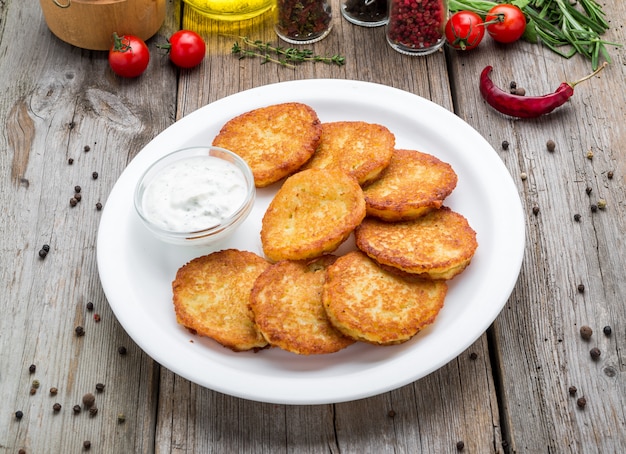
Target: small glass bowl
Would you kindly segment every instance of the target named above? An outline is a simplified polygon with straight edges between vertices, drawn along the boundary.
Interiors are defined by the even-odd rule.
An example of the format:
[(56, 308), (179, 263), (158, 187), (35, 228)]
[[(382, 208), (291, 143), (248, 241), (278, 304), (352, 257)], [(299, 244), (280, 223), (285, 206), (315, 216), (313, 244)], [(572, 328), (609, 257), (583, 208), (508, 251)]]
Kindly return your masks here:
[[(204, 246), (215, 245), (227, 239), (248, 216), (254, 204), (256, 193), (253, 174), (250, 168), (242, 158), (230, 151), (222, 148), (210, 146), (197, 146), (177, 150), (159, 159), (146, 170), (137, 183), (134, 196), (134, 202), (136, 210), (143, 223), (158, 239), (171, 244), (187, 246)], [(209, 225), (190, 231), (169, 230), (154, 222), (144, 208), (144, 194), (155, 177), (175, 163), (184, 160), (203, 156), (217, 158), (231, 164), (240, 171), (245, 182), (245, 196), (240, 202), (238, 207), (227, 217), (218, 224)]]

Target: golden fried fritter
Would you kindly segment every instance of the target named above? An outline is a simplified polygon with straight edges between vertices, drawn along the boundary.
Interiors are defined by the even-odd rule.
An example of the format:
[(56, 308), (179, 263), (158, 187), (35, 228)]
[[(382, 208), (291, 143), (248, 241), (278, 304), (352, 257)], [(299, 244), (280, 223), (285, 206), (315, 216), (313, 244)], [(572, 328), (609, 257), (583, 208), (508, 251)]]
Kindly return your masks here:
[(271, 265), (261, 257), (251, 252), (228, 249), (195, 258), (179, 269), (173, 282), (173, 302), (178, 323), (199, 335), (209, 337), (234, 351), (241, 351), (267, 347), (267, 343), (253, 322), (253, 315), (249, 307), (250, 294), (256, 278)]
[(333, 353), (351, 345), (355, 341), (338, 332), (329, 322), (322, 304), (322, 290), (326, 275), (326, 268), (335, 261), (336, 256), (327, 255), (308, 261), (281, 261), (271, 266), (258, 277), (253, 287), (250, 303), (257, 326), (269, 344), (293, 353), (304, 355)]
[(415, 278), (407, 279), (386, 271), (360, 251), (352, 251), (339, 258), (328, 269), (322, 297), (324, 306), (330, 321), (339, 331), (356, 340), (379, 345), (390, 345), (406, 342), (414, 336), (422, 329), (433, 322), (443, 306), (447, 290), (446, 281)]
[(385, 168), (389, 165), (395, 145), (395, 135), (384, 126), (360, 121), (340, 121), (334, 122), (322, 123), (322, 134), (320, 143), (312, 158), (304, 165), (302, 169), (339, 167), (352, 176), (356, 178), (359, 184), (363, 185), (376, 179)]
[(416, 218), (430, 211), (441, 207), (445, 198), (453, 191), (457, 183), (457, 176), (450, 165), (429, 154), (411, 150), (397, 149), (393, 154), (390, 164), (382, 173), (380, 178), (364, 188), (364, 192), (367, 209), (367, 214), (388, 221), (408, 220)]
[(213, 140), (213, 145), (227, 149), (242, 157), (251, 168), (257, 187), (265, 187), (293, 173), (309, 160), (318, 146), (321, 135), (321, 126), (317, 113), (309, 106), (301, 103), (292, 102), (272, 105), (246, 112), (228, 121)]
[(393, 267), (405, 272), (432, 279), (450, 279), (462, 272), (469, 264), (478, 246), (475, 233), (464, 216), (444, 206), (412, 221), (386, 222), (370, 217), (366, 218), (355, 231), (356, 244), (358, 248), (382, 265)]
[(302, 260), (316, 257), (335, 250), (346, 240), (354, 229), (365, 218), (365, 203), (362, 190), (355, 179), (336, 168), (330, 169), (310, 169), (298, 172), (287, 179), (275, 195), (262, 219), (261, 240), (264, 253), (270, 261), (291, 260)]

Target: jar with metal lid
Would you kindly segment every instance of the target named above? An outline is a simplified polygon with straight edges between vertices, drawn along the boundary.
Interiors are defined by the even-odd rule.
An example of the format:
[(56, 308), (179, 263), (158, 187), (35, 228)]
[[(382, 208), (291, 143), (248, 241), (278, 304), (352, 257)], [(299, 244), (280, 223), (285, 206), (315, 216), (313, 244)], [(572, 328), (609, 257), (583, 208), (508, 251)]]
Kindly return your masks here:
[(389, 44), (394, 50), (407, 55), (429, 55), (442, 47), (445, 41), (444, 30), (445, 24), (448, 17), (448, 0), (389, 0), (389, 14), (386, 31), (386, 37)]
[(387, 24), (388, 10), (388, 0), (342, 0), (341, 9), (341, 13), (346, 20), (357, 25), (367, 27), (375, 27)]
[(327, 36), (330, 32), (332, 27), (332, 14), (330, 2), (327, 0), (277, 0), (277, 21), (275, 25), (275, 32), (281, 39), (289, 43), (296, 44), (309, 44), (320, 40)]

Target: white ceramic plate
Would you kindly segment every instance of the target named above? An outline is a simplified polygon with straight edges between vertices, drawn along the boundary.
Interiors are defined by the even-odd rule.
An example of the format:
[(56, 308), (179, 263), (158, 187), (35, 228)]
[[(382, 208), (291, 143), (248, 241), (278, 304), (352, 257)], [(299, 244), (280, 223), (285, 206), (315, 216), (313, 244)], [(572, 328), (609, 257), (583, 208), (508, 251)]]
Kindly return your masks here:
[[(102, 284), (112, 310), (132, 339), (157, 362), (190, 381), (222, 393), (263, 402), (291, 404), (320, 404), (347, 401), (376, 395), (410, 383), (445, 365), (472, 344), (491, 324), (504, 306), (516, 282), (523, 258), (525, 231), (521, 202), (511, 177), (496, 152), (474, 129), (446, 109), (418, 96), (386, 86), (356, 81), (320, 79), (288, 82), (263, 86), (227, 97), (201, 108), (172, 125), (148, 144), (127, 167), (112, 190), (102, 214), (97, 243), (97, 261)], [(445, 304), (434, 324), (407, 343), (390, 347), (379, 347), (357, 343), (335, 354), (305, 357), (274, 349), (236, 354), (209, 339), (194, 336), (177, 324), (171, 300), (171, 283), (178, 268), (192, 258), (210, 252), (165, 245), (152, 238), (142, 225), (133, 208), (134, 187), (144, 169), (160, 157), (176, 148), (210, 143), (223, 124), (234, 116), (257, 107), (288, 101), (302, 102), (314, 107), (322, 121), (359, 120), (386, 125), (396, 136), (396, 146), (430, 153), (451, 164), (458, 175), (458, 185), (445, 204), (466, 217), (476, 232), (479, 246), (471, 265), (451, 282)], [(262, 216), (276, 188), (260, 190), (251, 215), (224, 247), (243, 249), (263, 255), (259, 236)]]

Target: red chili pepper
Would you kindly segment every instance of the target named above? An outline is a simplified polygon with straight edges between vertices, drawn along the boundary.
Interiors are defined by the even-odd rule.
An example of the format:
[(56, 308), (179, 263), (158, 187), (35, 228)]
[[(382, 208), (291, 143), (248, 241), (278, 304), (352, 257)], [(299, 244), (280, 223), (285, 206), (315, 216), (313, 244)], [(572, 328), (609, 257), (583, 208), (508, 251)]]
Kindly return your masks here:
[(592, 77), (602, 70), (607, 64), (606, 62), (592, 73), (577, 81), (573, 82), (562, 82), (554, 93), (541, 96), (522, 96), (509, 93), (501, 89), (493, 83), (489, 76), (493, 66), (488, 66), (483, 69), (480, 78), (480, 92), (482, 96), (489, 105), (501, 113), (511, 116), (521, 118), (535, 118), (548, 113), (565, 103), (574, 93), (574, 89), (575, 85)]

